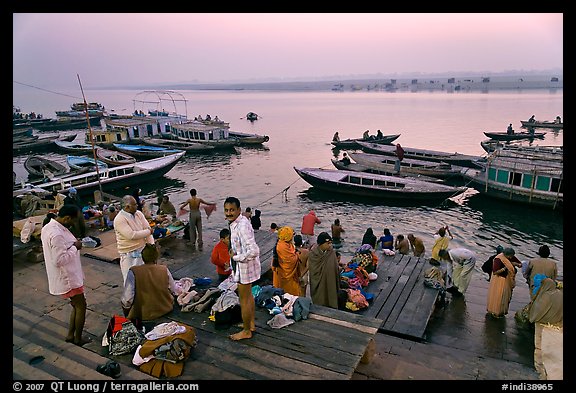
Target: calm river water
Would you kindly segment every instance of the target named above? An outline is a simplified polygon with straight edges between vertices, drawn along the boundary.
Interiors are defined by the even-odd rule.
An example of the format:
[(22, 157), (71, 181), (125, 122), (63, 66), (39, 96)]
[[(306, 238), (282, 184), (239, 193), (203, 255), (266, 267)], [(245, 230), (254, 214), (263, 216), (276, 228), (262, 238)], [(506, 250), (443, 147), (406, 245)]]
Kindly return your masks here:
[[(521, 261), (533, 258), (541, 244), (548, 244), (563, 275), (563, 213), (485, 198), (471, 190), (456, 200), (429, 204), (372, 202), (318, 192), (296, 175), (293, 166), (334, 168), (329, 160), (341, 153), (332, 150), (330, 142), (335, 131), (339, 131), (341, 139), (360, 137), (367, 128), (374, 135), (379, 128), (385, 134), (402, 134), (397, 141), (404, 146), (478, 155), (485, 154), (479, 143), (485, 138), (483, 131), (505, 131), (509, 122), (519, 131), (522, 121), (535, 114), (537, 119), (552, 120), (558, 115), (563, 116), (563, 90), (542, 90), (448, 93), (444, 91), (398, 92), (305, 92), (203, 91), (179, 91), (187, 99), (186, 106), (181, 102), (175, 104), (177, 113), (187, 113), (188, 117), (210, 114), (230, 123), (232, 130), (270, 135), (270, 141), (260, 148), (237, 148), (237, 152), (198, 156), (188, 155), (163, 177), (141, 184), (145, 197), (155, 202), (154, 191), (160, 189), (169, 194), (175, 205), (189, 197), (189, 188), (197, 188), (200, 197), (218, 204), (218, 210), (208, 219), (204, 218), (205, 236), (216, 238), (219, 230), (225, 226), (222, 205), (227, 196), (237, 196), (243, 205), (262, 210), (262, 229), (266, 230), (272, 222), (293, 227), (299, 231), (303, 215), (313, 208), (321, 221), (316, 232), (328, 230), (335, 218), (339, 218), (346, 231), (342, 251), (344, 258), (353, 254), (367, 228), (371, 226), (378, 237), (387, 226), (394, 235), (412, 233), (423, 238), (429, 255), (434, 233), (441, 224), (449, 225), (454, 236), (450, 247), (466, 247), (478, 253), (477, 273), (474, 279), (485, 279), (479, 267), (498, 244), (514, 247)], [(80, 91), (60, 94), (18, 86), (13, 93), (13, 103), (25, 113), (33, 111), (54, 118), (54, 111), (68, 109), (73, 102), (82, 101)], [(148, 109), (132, 102), (140, 90), (85, 90), (86, 100), (100, 102), (110, 111), (128, 114), (137, 109)], [(548, 131), (541, 145), (563, 145), (563, 131)], [(14, 156), (14, 169), (19, 179), (27, 179), (22, 164), (27, 156)], [(252, 123), (243, 118), (251, 110), (262, 117)], [(175, 110), (173, 104), (164, 102), (162, 109), (150, 104), (149, 109)], [(64, 156), (54, 151), (45, 154), (63, 161)], [(126, 190), (115, 190), (114, 194), (121, 195)]]

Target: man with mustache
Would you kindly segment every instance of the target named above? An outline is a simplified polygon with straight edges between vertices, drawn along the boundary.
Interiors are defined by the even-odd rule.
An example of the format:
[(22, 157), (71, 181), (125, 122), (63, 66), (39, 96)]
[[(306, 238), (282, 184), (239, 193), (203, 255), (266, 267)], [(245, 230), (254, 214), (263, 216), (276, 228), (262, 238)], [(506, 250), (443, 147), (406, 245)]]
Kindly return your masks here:
[(226, 219), (229, 223), (230, 229), (230, 262), (233, 270), (232, 274), (234, 281), (238, 283), (238, 293), (240, 301), (242, 319), (243, 321), (243, 330), (235, 334), (230, 335), (230, 339), (235, 340), (249, 339), (255, 331), (255, 302), (252, 292), (252, 283), (260, 279), (261, 273), (261, 266), (259, 256), (260, 251), (254, 237), (254, 231), (250, 221), (242, 213), (240, 206), (240, 201), (235, 197), (227, 197), (224, 203), (224, 211)]

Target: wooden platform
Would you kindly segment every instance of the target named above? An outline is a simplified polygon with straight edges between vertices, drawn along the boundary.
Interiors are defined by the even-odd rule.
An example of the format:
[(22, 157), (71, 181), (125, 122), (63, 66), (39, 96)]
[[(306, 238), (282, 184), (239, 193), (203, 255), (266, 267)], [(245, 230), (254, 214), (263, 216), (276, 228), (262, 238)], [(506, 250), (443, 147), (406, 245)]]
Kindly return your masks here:
[(420, 258), (398, 254), (394, 256), (381, 255), (377, 269), (378, 279), (370, 283), (366, 291), (374, 295), (374, 299), (368, 308), (361, 312), (366, 316), (377, 318), (383, 321), (380, 330), (386, 333), (418, 340), (424, 340), (426, 327), (434, 308), (438, 295), (438, 291), (423, 285), (424, 273), (431, 266), (426, 258)]

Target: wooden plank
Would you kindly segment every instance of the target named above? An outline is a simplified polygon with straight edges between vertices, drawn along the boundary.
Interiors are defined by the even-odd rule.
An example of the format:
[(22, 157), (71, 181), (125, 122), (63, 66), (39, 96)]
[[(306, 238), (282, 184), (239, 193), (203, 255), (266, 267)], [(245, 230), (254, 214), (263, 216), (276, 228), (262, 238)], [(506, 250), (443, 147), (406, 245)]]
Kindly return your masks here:
[(362, 311), (364, 315), (381, 319), (385, 322), (388, 316), (380, 311), (384, 307), (389, 300), (390, 295), (395, 287), (399, 276), (405, 268), (409, 259), (400, 257), (396, 257), (394, 258), (383, 256), (378, 265), (376, 272), (379, 275), (377, 280), (369, 284), (367, 291), (374, 294), (374, 299), (366, 311)]
[[(422, 295), (425, 288), (423, 284), (423, 268), (426, 262), (420, 261), (415, 264), (415, 268), (407, 286), (401, 296), (400, 301), (403, 305), (401, 309), (398, 308), (393, 314), (395, 322), (389, 329), (401, 334), (407, 334), (411, 330), (419, 332), (418, 337), (422, 337), (434, 304), (432, 303), (422, 304)], [(419, 313), (416, 312), (419, 305), (423, 306)], [(426, 311), (423, 310), (425, 306)]]

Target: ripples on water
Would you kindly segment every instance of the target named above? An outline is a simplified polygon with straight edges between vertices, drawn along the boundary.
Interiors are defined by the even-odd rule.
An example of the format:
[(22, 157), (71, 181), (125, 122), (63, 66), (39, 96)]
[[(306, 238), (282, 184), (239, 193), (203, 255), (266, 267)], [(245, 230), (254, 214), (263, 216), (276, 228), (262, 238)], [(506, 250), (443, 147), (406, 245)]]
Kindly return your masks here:
[[(423, 239), (429, 256), (434, 234), (441, 225), (449, 225), (454, 236), (450, 246), (470, 248), (478, 254), (476, 279), (484, 279), (479, 267), (498, 244), (514, 247), (520, 260), (533, 258), (541, 244), (547, 243), (563, 274), (563, 213), (486, 198), (472, 190), (452, 201), (423, 203), (366, 200), (322, 192), (312, 188), (295, 173), (293, 166), (333, 167), (329, 159), (338, 156), (329, 143), (335, 131), (340, 131), (341, 138), (358, 137), (368, 128), (373, 135), (380, 128), (385, 134), (402, 133), (397, 141), (407, 147), (416, 147), (481, 155), (480, 141), (484, 139), (483, 131), (504, 130), (511, 121), (519, 131), (521, 121), (536, 113), (538, 118), (553, 119), (562, 112), (562, 94), (547, 92), (516, 92), (460, 94), (432, 93), (399, 94), (376, 92), (345, 93), (243, 92), (188, 92), (184, 95), (190, 100), (188, 115), (209, 113), (231, 123), (231, 129), (270, 135), (270, 141), (262, 148), (237, 148), (235, 152), (185, 156), (166, 176), (140, 184), (145, 198), (153, 202), (157, 188), (168, 194), (176, 206), (189, 197), (189, 188), (196, 188), (200, 197), (218, 204), (218, 210), (208, 219), (204, 218), (205, 237), (215, 239), (225, 224), (222, 207), (225, 198), (232, 195), (240, 198), (243, 209), (248, 206), (262, 210), (262, 230), (267, 230), (272, 222), (292, 226), (299, 231), (303, 215), (313, 208), (322, 221), (315, 232), (328, 231), (335, 218), (339, 218), (345, 230), (342, 252), (344, 258), (351, 256), (359, 244), (366, 229), (371, 226), (378, 237), (387, 226), (394, 235), (413, 233)], [(135, 91), (96, 91), (87, 95), (87, 100), (101, 102), (108, 108), (130, 108)], [(561, 131), (548, 133), (542, 144), (563, 145)], [(27, 175), (22, 166), (25, 156), (13, 157), (14, 169), (19, 179)], [(25, 102), (14, 100), (24, 112), (32, 110), (50, 116), (43, 106), (28, 108)], [(249, 111), (256, 111), (262, 118), (252, 124), (242, 118)], [(66, 109), (70, 104), (68, 98), (49, 110)], [(64, 155), (57, 153), (45, 153), (63, 162)], [(111, 190), (117, 196), (131, 190)]]

